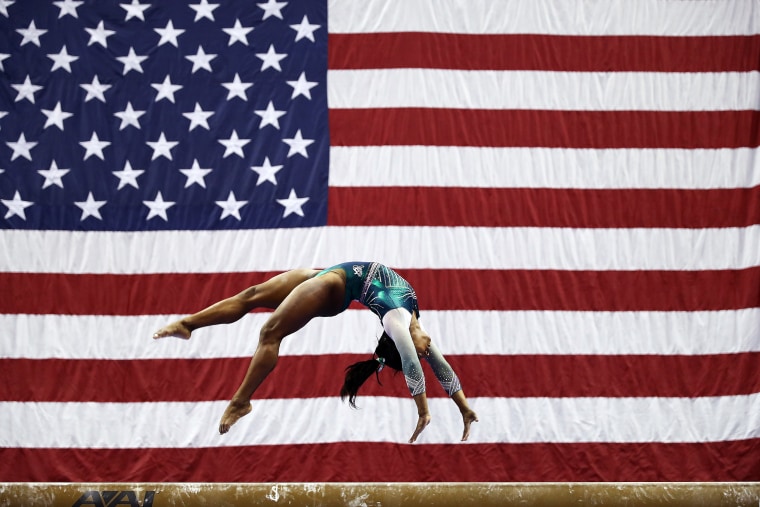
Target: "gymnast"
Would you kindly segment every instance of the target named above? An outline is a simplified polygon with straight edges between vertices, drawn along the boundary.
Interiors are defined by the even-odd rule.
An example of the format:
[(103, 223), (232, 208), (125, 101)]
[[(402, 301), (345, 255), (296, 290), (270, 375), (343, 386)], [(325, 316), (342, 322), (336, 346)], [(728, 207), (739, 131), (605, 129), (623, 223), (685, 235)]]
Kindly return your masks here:
[(440, 383), (459, 409), (464, 423), (462, 441), (468, 440), (471, 424), (478, 421), (477, 415), (469, 406), (457, 376), (420, 324), (417, 297), (411, 285), (396, 272), (378, 262), (346, 262), (323, 270), (297, 269), (283, 273), (159, 329), (152, 338), (176, 337), (188, 340), (195, 329), (212, 325), (235, 322), (255, 308), (268, 308), (274, 310), (260, 330), (259, 343), (242, 382), (222, 415), (219, 426), (220, 435), (228, 432), (231, 426), (252, 410), (250, 400), (254, 392), (277, 364), (281, 340), (305, 326), (313, 317), (335, 316), (347, 309), (352, 300), (357, 300), (379, 317), (384, 330), (372, 359), (348, 366), (340, 398), (347, 398), (353, 408), (358, 389), (373, 373), (377, 373), (386, 365), (404, 373), (407, 385), (417, 407), (418, 421), (409, 443), (413, 443), (431, 420), (425, 389), (425, 381), (419, 358), (426, 359)]

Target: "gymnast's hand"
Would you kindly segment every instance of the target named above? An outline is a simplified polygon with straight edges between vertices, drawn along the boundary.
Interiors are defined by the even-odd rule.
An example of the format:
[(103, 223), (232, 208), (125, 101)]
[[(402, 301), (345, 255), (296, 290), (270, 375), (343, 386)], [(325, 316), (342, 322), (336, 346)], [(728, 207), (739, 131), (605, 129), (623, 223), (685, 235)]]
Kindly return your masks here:
[(478, 418), (475, 412), (471, 410), (469, 410), (462, 413), (463, 421), (464, 425), (464, 429), (461, 441), (467, 441), (469, 437), (470, 433), (470, 427), (473, 422), (478, 422)]
[(428, 356), (430, 353), (429, 349), (431, 342), (430, 336), (425, 333), (413, 333), (412, 336), (413, 342), (417, 353), (420, 357), (424, 356)]
[(414, 443), (419, 435), (429, 424), (431, 420), (431, 416), (429, 413), (425, 413), (419, 415), (417, 424), (413, 434), (410, 439), (408, 443)]
[(409, 329), (418, 357), (427, 356), (430, 354), (429, 348), (431, 344), (431, 337), (422, 329), (416, 316), (413, 313), (411, 323)]

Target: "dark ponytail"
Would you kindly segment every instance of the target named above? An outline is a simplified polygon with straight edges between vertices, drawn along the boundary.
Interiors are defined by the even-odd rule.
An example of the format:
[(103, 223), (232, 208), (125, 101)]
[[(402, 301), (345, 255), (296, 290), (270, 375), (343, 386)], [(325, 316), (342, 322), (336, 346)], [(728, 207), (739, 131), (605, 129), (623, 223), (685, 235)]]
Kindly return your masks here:
[(355, 401), (359, 389), (373, 373), (375, 373), (378, 383), (382, 385), (379, 379), (379, 372), (385, 364), (386, 365), (398, 371), (402, 370), (401, 358), (393, 340), (384, 332), (379, 340), (372, 359), (358, 362), (346, 367), (346, 373), (344, 383), (340, 392), (341, 400), (348, 398), (349, 404), (352, 408), (357, 408)]

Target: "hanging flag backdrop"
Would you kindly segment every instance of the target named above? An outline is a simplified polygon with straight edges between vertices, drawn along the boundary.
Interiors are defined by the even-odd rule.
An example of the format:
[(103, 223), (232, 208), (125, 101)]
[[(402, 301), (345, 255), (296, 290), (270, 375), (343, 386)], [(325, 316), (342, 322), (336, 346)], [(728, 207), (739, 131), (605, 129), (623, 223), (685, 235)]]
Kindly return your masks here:
[[(753, 0), (707, 1), (415, 0), (153, 1), (0, 0), (0, 481), (760, 481), (760, 290), (760, 4)], [(150, 339), (158, 327), (289, 268), (324, 267), (349, 260), (376, 260), (395, 268), (417, 288), (423, 323), (457, 372), (479, 418), (467, 443), (460, 443), (462, 418), (430, 374), (427, 380), (433, 421), (414, 445), (406, 444), (417, 419), (402, 376), (386, 369), (360, 392), (357, 411), (338, 399), (344, 366), (370, 356), (382, 328), (371, 313), (355, 305), (336, 318), (317, 319), (284, 341), (277, 367), (254, 397), (253, 412), (221, 437), (215, 429), (246, 369), (268, 312), (256, 311), (234, 324), (197, 330), (190, 341)]]

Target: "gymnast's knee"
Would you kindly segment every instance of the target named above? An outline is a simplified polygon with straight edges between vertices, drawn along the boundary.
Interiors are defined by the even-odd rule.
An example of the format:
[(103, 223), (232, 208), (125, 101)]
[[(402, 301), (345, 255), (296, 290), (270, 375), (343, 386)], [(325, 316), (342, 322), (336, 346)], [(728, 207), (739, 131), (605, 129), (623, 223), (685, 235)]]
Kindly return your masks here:
[(285, 335), (279, 330), (277, 323), (267, 321), (261, 328), (259, 334), (259, 345), (275, 345), (278, 347)]
[(265, 283), (252, 286), (235, 295), (234, 297), (247, 313), (257, 308), (265, 308), (274, 309), (279, 305), (284, 296), (278, 294), (272, 290), (272, 286)]
[(259, 285), (255, 285), (250, 287), (235, 295), (234, 298), (238, 300), (240, 303), (246, 307), (250, 307), (252, 308), (256, 306), (256, 300), (257, 296), (260, 296)]

